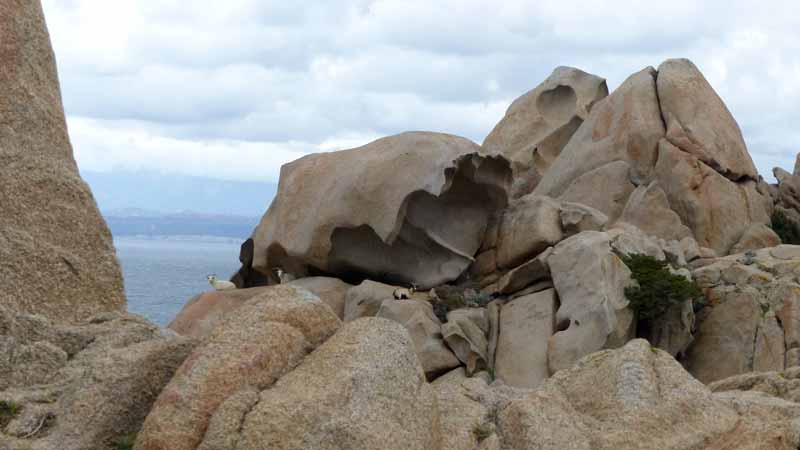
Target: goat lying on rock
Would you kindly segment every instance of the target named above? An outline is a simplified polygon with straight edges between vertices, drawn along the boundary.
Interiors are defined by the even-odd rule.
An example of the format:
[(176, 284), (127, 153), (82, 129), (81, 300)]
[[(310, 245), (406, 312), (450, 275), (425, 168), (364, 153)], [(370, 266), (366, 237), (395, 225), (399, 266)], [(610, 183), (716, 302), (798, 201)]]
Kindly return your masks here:
[(235, 284), (229, 281), (221, 280), (217, 279), (216, 274), (212, 274), (207, 276), (208, 281), (215, 290), (219, 291), (236, 289)]
[(399, 288), (395, 289), (393, 293), (393, 297), (398, 300), (406, 299), (410, 299), (416, 291), (416, 286), (412, 284), (410, 288), (406, 289), (407, 288)]

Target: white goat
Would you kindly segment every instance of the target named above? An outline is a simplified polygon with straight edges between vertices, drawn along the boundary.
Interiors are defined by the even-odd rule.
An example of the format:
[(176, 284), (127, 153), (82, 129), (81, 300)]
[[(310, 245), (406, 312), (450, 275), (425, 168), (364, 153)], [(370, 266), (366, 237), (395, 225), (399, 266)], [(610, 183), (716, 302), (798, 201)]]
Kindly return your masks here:
[(295, 280), (296, 278), (295, 276), (289, 273), (284, 271), (281, 267), (277, 267), (273, 269), (273, 270), (277, 277), (278, 277), (280, 284), (285, 284)]
[(212, 274), (207, 276), (208, 281), (214, 289), (218, 291), (227, 290), (231, 290), (236, 289), (236, 285), (229, 281), (221, 280), (217, 279), (216, 274)]
[(410, 288), (406, 289), (407, 288), (398, 288), (394, 290), (393, 295), (395, 299), (399, 300), (406, 299), (410, 299), (416, 291), (416, 286), (412, 284)]

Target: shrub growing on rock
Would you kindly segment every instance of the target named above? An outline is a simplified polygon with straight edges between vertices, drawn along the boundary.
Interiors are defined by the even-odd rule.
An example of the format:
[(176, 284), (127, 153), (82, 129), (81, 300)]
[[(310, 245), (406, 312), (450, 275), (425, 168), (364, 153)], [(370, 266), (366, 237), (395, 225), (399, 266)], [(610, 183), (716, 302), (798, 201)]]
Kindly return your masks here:
[(109, 450), (133, 450), (136, 438), (136, 434), (130, 434), (121, 437), (114, 441), (114, 446)]
[(430, 300), (435, 314), (439, 319), (443, 323), (447, 322), (447, 314), (451, 311), (463, 308), (479, 308), (486, 307), (493, 299), (491, 295), (483, 292), (479, 292), (474, 289), (468, 288), (461, 288), (453, 286), (443, 285), (432, 289), (435, 294)]
[(7, 401), (0, 401), (0, 431), (12, 420), (19, 414), (21, 408), (15, 403)]
[(621, 258), (632, 273), (632, 278), (638, 283), (625, 289), (625, 294), (630, 303), (631, 308), (635, 311), (639, 320), (652, 320), (662, 316), (671, 306), (680, 304), (689, 299), (693, 300), (702, 297), (702, 293), (695, 283), (682, 276), (671, 273), (666, 262), (660, 261), (649, 255), (631, 254)]
[(773, 231), (778, 235), (783, 244), (800, 245), (800, 230), (797, 225), (786, 216), (783, 212), (776, 208), (771, 218)]

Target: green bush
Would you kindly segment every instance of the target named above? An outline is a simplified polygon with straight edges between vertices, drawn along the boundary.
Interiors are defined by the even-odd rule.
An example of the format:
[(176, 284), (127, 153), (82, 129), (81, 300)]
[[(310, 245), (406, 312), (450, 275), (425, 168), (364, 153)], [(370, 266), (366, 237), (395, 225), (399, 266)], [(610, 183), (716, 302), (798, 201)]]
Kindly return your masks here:
[(439, 320), (443, 323), (447, 322), (447, 313), (454, 310), (464, 308), (475, 308), (486, 307), (494, 298), (489, 294), (472, 289), (467, 289), (444, 285), (433, 289), (437, 296), (430, 300), (435, 314)]
[(136, 434), (131, 434), (122, 437), (118, 439), (114, 442), (114, 446), (109, 450), (131, 450), (133, 449), (136, 437)]
[(689, 299), (693, 300), (702, 297), (702, 293), (695, 283), (682, 276), (671, 273), (666, 262), (660, 261), (651, 256), (638, 254), (632, 254), (622, 257), (623, 261), (632, 273), (632, 277), (639, 284), (625, 288), (625, 294), (632, 308), (637, 314), (639, 320), (653, 320), (663, 315), (671, 306), (680, 304)]
[(18, 415), (21, 409), (16, 403), (5, 401), (0, 401), (0, 429), (4, 428), (6, 425)]
[(796, 224), (792, 221), (780, 210), (776, 209), (771, 218), (772, 224), (772, 228), (784, 244), (800, 245), (800, 230)]

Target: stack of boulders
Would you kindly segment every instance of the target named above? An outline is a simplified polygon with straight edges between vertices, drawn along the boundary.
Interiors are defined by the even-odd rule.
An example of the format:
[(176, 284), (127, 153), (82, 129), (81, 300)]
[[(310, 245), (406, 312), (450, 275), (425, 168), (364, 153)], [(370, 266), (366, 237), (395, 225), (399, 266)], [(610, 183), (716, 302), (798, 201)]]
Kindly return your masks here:
[[(800, 246), (784, 245), (770, 226), (775, 210), (800, 226), (800, 174), (775, 170), (779, 185), (769, 186), (756, 173), (737, 123), (697, 68), (688, 60), (670, 60), (632, 75), (611, 94), (602, 78), (572, 68), (558, 67), (546, 81), (515, 101), (481, 146), (450, 134), (414, 132), (384, 138), (357, 149), (308, 156), (283, 167), (278, 195), (239, 255), (243, 266), (233, 278), (239, 289), (203, 293), (190, 300), (166, 330), (125, 312), (119, 272), (108, 232), (75, 168), (64, 123), (54, 62), (38, 1), (0, 3), (0, 94), (0, 152), (6, 160), (0, 182), (6, 214), (0, 218), (0, 274), (8, 282), (0, 301), (0, 450), (107, 450), (133, 447), (138, 450), (357, 449), (483, 450), (562, 449), (797, 449), (800, 445), (800, 334)], [(636, 286), (635, 268), (625, 265), (631, 255), (648, 255), (702, 290), (703, 299), (685, 299), (643, 326), (625, 293)]]

